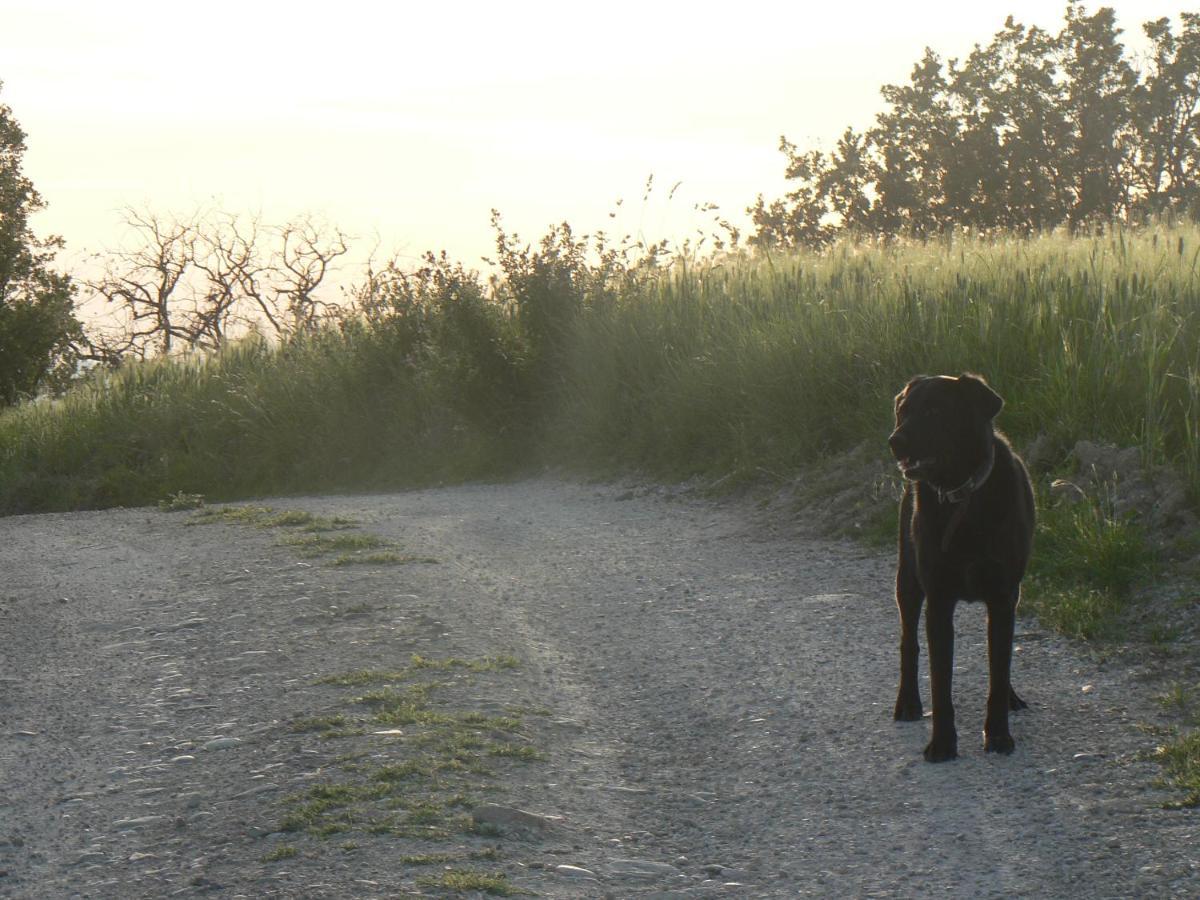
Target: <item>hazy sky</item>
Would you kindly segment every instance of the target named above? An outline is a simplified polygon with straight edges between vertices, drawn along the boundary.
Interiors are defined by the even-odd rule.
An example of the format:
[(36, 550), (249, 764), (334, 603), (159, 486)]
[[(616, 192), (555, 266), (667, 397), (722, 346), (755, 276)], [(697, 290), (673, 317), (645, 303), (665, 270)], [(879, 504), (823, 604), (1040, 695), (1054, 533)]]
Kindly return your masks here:
[[(488, 210), (499, 208), (509, 226), (531, 240), (556, 221), (569, 220), (579, 232), (601, 228), (678, 241), (694, 230), (693, 204), (711, 201), (736, 220), (760, 192), (772, 198), (786, 191), (778, 138), (828, 148), (846, 126), (867, 127), (880, 107), (879, 85), (904, 81), (925, 47), (960, 58), (1000, 28), (1007, 14), (1054, 31), (1060, 27), (1066, 0), (858, 2), (592, 2), (340, 2), (4, 0), (0, 13), (0, 95), (29, 135), (24, 168), (49, 205), (34, 227), (66, 237), (72, 258), (119, 243), (122, 206), (181, 214), (200, 207), (259, 213), (270, 223), (312, 212), (356, 236), (363, 251), (378, 240), (386, 256), (441, 248), (472, 266), (493, 247)], [(1119, 22), (1134, 46), (1143, 20), (1177, 14), (1184, 0), (1114, 0)], [(643, 185), (653, 173), (657, 190), (643, 202)], [(618, 199), (625, 200), (616, 223), (607, 217)]]

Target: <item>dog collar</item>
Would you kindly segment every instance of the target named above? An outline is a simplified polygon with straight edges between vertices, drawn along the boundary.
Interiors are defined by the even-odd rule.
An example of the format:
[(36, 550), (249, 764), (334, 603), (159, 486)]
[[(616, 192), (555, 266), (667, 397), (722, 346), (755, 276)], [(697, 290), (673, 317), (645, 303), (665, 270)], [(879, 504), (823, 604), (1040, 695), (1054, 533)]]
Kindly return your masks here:
[(989, 450), (984, 463), (963, 483), (954, 489), (944, 489), (932, 484), (940, 503), (956, 504), (965, 500), (987, 481), (993, 469), (995, 457), (995, 447), (994, 441), (989, 444)]

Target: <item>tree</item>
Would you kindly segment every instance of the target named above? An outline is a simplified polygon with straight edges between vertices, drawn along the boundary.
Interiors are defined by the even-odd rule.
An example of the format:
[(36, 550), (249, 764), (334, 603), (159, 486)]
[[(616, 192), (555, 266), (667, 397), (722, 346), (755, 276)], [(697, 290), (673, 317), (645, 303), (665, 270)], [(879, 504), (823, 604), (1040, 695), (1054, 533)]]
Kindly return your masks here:
[(146, 357), (183, 351), (213, 351), (224, 345), (230, 336), (254, 330), (284, 337), (311, 330), (333, 315), (332, 305), (318, 298), (333, 263), (349, 251), (348, 238), (339, 230), (329, 229), (310, 218), (301, 218), (279, 227), (265, 227), (256, 219), (245, 219), (226, 213), (196, 214), (183, 219), (130, 209), (124, 213), (130, 236), (124, 248), (109, 253), (104, 273), (87, 285), (122, 320), (118, 328), (92, 334), (93, 357), (114, 364), (127, 356)]
[(1077, 0), (1068, 0), (1063, 29), (1056, 35), (1016, 23), (1011, 16), (987, 45), (977, 45), (964, 61), (944, 61), (930, 48), (913, 69), (908, 83), (881, 88), (886, 107), (863, 136), (847, 130), (833, 154), (811, 150), (803, 152), (784, 138), (780, 147), (787, 157), (786, 177), (797, 184), (783, 199), (768, 204), (762, 197), (749, 209), (758, 231), (749, 241), (755, 245), (821, 246), (843, 233), (930, 235), (958, 227), (1016, 230), (1023, 233), (1065, 225), (1073, 229), (1164, 212), (1200, 216), (1200, 13), (1181, 13), (1182, 28), (1176, 34), (1168, 18), (1149, 22), (1142, 27), (1153, 44), (1146, 71), (1138, 71), (1127, 58), (1111, 7), (1089, 14)]
[(1174, 211), (1200, 215), (1200, 187), (1196, 184), (1200, 170), (1200, 13), (1182, 13), (1182, 34), (1174, 35), (1169, 19), (1164, 18), (1144, 24), (1143, 29), (1152, 42), (1150, 72), (1135, 92), (1134, 121), (1140, 139), (1133, 165), (1136, 180), (1144, 197), (1142, 205), (1149, 212)]
[(1082, 7), (1073, 2), (1067, 6), (1066, 25), (1059, 39), (1060, 64), (1066, 81), (1066, 105), (1073, 127), (1065, 165), (1074, 199), (1068, 215), (1073, 226), (1091, 219), (1110, 220), (1128, 210), (1131, 198), (1127, 167), (1132, 151), (1131, 114), (1137, 75), (1124, 57), (1113, 10), (1106, 7), (1088, 17)]
[(1063, 182), (1060, 160), (1071, 128), (1065, 109), (1064, 88), (1053, 56), (1058, 40), (1038, 27), (1026, 28), (1010, 17), (986, 47), (977, 46), (955, 76), (954, 90), (962, 107), (968, 141), (972, 143), (971, 165), (982, 172), (979, 195), (974, 198), (973, 226), (1006, 228), (1025, 233), (1049, 227), (1063, 220), (1070, 205)]
[(73, 344), (82, 337), (82, 329), (74, 314), (74, 288), (69, 278), (49, 268), (62, 241), (56, 238), (38, 240), (29, 226), (29, 217), (45, 205), (21, 169), (26, 139), (9, 106), (0, 104), (0, 404), (9, 405), (35, 394), (41, 389), (66, 382), (75, 367)]

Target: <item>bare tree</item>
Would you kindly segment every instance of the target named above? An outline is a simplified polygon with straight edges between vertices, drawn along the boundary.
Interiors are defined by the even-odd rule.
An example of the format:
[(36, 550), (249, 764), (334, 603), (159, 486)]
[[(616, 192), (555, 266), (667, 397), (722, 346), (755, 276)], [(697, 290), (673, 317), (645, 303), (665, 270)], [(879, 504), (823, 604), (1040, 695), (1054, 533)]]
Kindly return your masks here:
[(276, 308), (286, 315), (285, 329), (276, 323), (276, 330), (282, 333), (286, 329), (295, 332), (312, 330), (321, 319), (327, 318), (331, 305), (317, 299), (316, 292), (329, 273), (333, 261), (346, 254), (349, 248), (347, 236), (337, 228), (329, 230), (309, 217), (302, 217), (278, 229), (280, 248), (274, 268)]
[(260, 311), (274, 325), (270, 308), (259, 304), (257, 309), (247, 310), (247, 305), (254, 306), (261, 293), (261, 283), (269, 273), (269, 265), (262, 261), (258, 247), (260, 226), (257, 217), (244, 222), (229, 214), (221, 214), (208, 221), (197, 236), (193, 265), (200, 276), (191, 313), (193, 329), (193, 345), (211, 349), (219, 348), (226, 340), (230, 330), (252, 323)]
[(124, 333), (99, 337), (100, 354), (110, 358), (132, 354), (144, 357), (155, 353), (170, 354), (178, 341), (190, 342), (190, 331), (180, 322), (178, 293), (192, 265), (197, 229), (196, 222), (162, 218), (154, 214), (126, 209), (125, 222), (138, 236), (138, 244), (132, 248), (111, 253), (102, 277), (84, 283), (126, 317), (128, 322)]
[(130, 209), (124, 214), (133, 238), (127, 248), (110, 253), (102, 276), (85, 283), (123, 322), (115, 331), (92, 329), (83, 356), (112, 364), (127, 356), (166, 355), (181, 349), (207, 351), (218, 349), (230, 338), (256, 329), (281, 338), (312, 329), (332, 317), (336, 307), (318, 297), (337, 260), (350, 250), (347, 235), (304, 216), (281, 227), (264, 227), (258, 218), (243, 218), (227, 213), (196, 214), (184, 220)]

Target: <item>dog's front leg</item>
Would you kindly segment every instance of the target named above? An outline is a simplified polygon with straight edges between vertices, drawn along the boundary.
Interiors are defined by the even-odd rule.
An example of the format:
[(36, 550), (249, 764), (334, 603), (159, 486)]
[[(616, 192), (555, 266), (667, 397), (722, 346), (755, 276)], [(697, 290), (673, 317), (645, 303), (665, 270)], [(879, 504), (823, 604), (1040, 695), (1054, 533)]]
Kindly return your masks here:
[(932, 737), (924, 751), (924, 758), (930, 762), (943, 762), (957, 757), (957, 739), (954, 708), (952, 701), (952, 677), (954, 646), (953, 617), (955, 602), (951, 598), (931, 594), (927, 597), (926, 626), (930, 671), (932, 707)]
[(1009, 715), (1010, 705), (1023, 704), (1011, 689), (1011, 663), (1016, 600), (1015, 596), (993, 599), (987, 605), (989, 672), (989, 683), (985, 729), (984, 751), (1011, 754), (1015, 745), (1009, 729)]
[(919, 648), (918, 631), (924, 595), (915, 571), (915, 566), (907, 549), (902, 545), (896, 581), (896, 600), (899, 612), (901, 631), (900, 654), (900, 682), (894, 712), (894, 721), (918, 721), (924, 716), (918, 683)]

